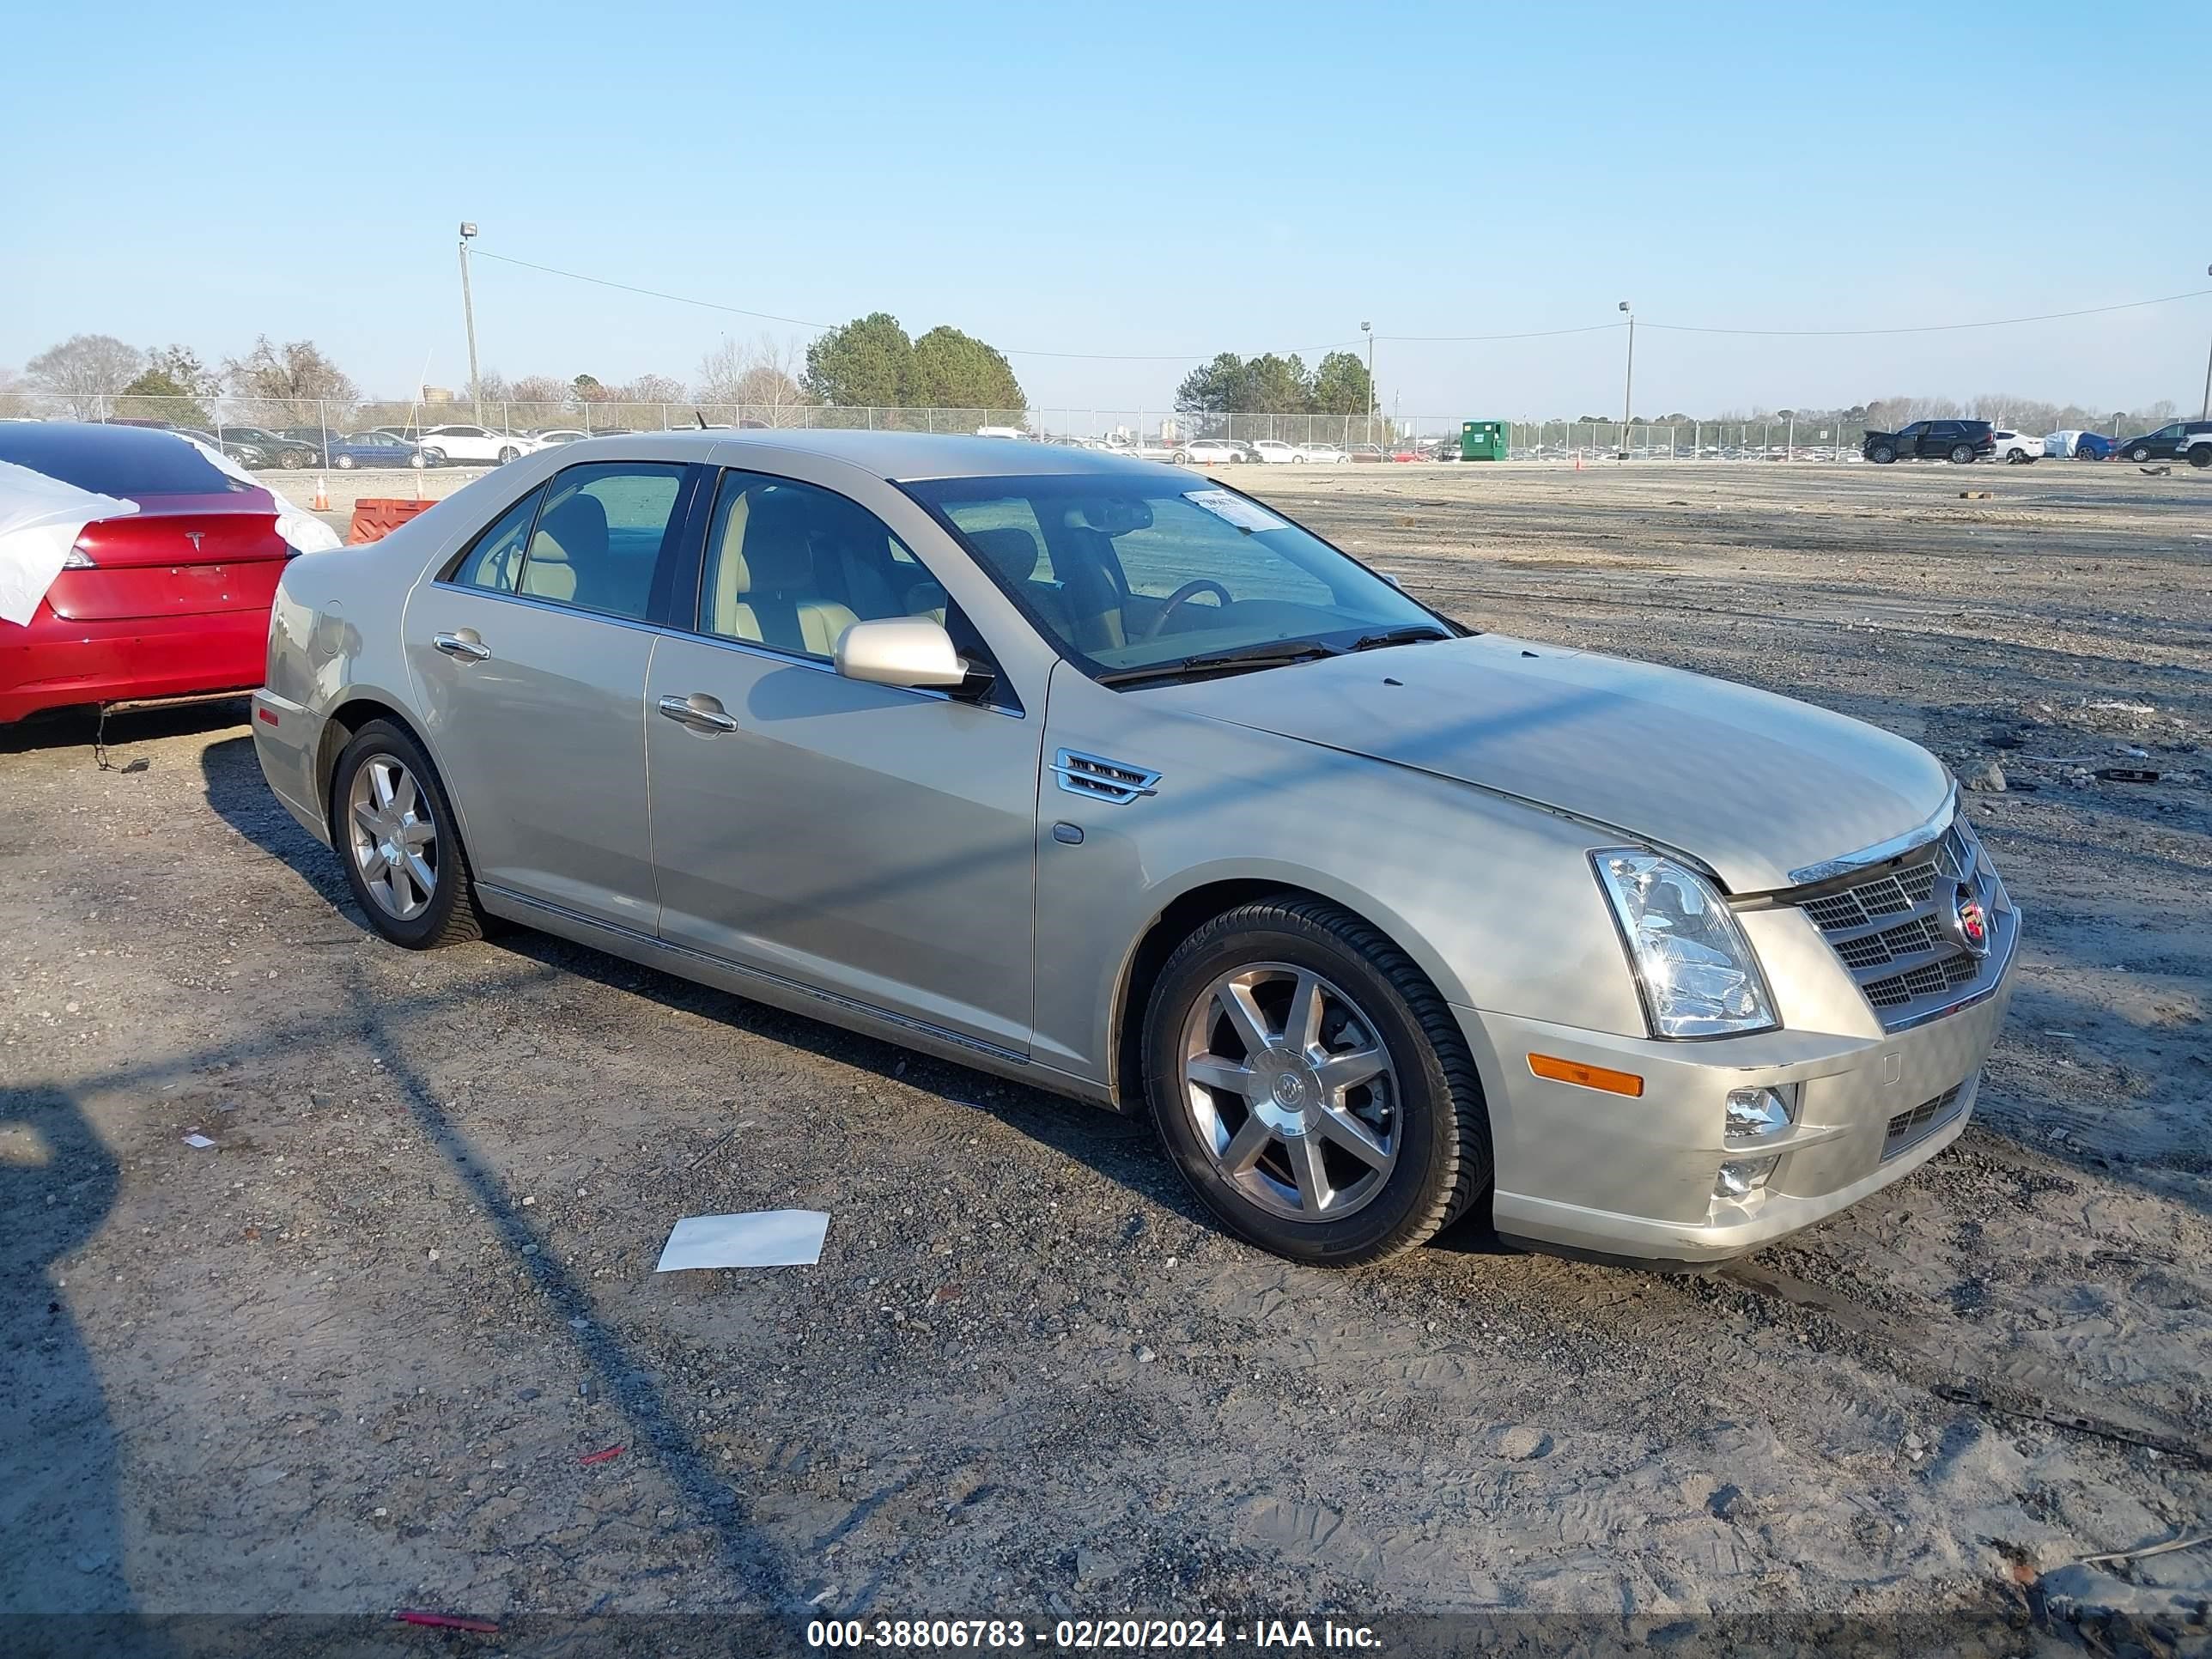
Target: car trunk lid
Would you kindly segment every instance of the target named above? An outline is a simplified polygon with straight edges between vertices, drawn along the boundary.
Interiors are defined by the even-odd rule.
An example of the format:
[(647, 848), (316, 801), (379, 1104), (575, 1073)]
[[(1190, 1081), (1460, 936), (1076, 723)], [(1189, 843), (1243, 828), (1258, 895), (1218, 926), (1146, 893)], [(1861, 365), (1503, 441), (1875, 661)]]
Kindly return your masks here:
[(209, 613), (268, 607), (290, 550), (276, 529), (275, 507), (264, 491), (246, 495), (143, 497), (138, 514), (88, 522), (75, 544), (75, 554), (91, 562), (63, 569), (47, 592), (46, 602), (58, 617), (88, 622)]

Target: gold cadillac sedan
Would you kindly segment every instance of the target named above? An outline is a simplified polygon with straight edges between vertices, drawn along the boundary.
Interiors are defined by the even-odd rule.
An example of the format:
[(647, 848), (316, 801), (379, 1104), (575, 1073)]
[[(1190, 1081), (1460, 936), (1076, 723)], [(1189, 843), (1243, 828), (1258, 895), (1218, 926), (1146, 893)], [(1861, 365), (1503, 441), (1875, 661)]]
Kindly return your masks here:
[(1609, 1260), (1682, 1267), (1740, 1255), (1858, 1200), (1936, 1155), (1960, 1133), (2008, 998), (2021, 921), (1934, 757), (1873, 726), (1734, 684), (1467, 629), (1218, 477), (1096, 452), (908, 434), (698, 431), (594, 439), (515, 459), (376, 543), (293, 562), (279, 591), (252, 730), (265, 777), (294, 816), (334, 848), (368, 923), (399, 946), (450, 945), (501, 919), (1123, 1112), (1146, 1115), (1210, 1212), (1247, 1239), (1299, 1261), (1346, 1266), (1386, 1258), (1473, 1212), (1511, 1241)]

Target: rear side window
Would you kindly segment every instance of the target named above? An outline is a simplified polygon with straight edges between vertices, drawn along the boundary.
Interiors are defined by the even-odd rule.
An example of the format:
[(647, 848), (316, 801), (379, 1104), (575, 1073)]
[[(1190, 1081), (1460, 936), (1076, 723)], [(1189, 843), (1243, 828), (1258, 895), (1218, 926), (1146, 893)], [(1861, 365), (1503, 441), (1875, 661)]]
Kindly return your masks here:
[(459, 586), (507, 593), (514, 593), (522, 568), (524, 550), (544, 491), (543, 488), (523, 498), (480, 535), (474, 544), (464, 554), (447, 580)]
[(643, 621), (650, 611), (655, 571), (678, 517), (685, 473), (682, 465), (615, 462), (573, 467), (556, 475), (530, 538), (519, 592), (525, 595), (613, 616)]

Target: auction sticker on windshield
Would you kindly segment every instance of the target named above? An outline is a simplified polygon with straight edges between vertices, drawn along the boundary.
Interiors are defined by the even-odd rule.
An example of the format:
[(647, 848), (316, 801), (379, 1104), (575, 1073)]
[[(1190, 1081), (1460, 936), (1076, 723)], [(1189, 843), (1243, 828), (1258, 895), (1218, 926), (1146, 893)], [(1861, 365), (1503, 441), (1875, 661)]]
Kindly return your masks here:
[(1252, 532), (1290, 528), (1289, 522), (1255, 502), (1224, 489), (1214, 489), (1185, 492), (1185, 499), (1242, 531)]

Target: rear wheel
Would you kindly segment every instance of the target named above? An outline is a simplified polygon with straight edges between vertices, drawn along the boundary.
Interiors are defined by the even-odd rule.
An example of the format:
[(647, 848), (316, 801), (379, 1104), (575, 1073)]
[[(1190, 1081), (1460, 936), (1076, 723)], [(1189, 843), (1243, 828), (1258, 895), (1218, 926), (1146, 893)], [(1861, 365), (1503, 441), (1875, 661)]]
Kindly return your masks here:
[(1146, 1015), (1146, 1092), (1161, 1139), (1197, 1196), (1227, 1227), (1276, 1254), (1318, 1265), (1355, 1267), (1414, 1248), (1472, 1206), (1491, 1182), (1490, 1133), (1473, 1063), (1446, 1004), (1411, 960), (1375, 929), (1326, 902), (1286, 895), (1242, 906), (1206, 925), (1180, 945), (1163, 969)]
[(1976, 452), (1972, 445), (1961, 443), (1952, 447), (1948, 458), (1953, 465), (1971, 465), (1976, 458)]
[(519, 458), (520, 450), (512, 447), (503, 447), (498, 452), (497, 459), (500, 464), (507, 464)]
[(482, 938), (484, 925), (454, 814), (433, 766), (413, 738), (391, 721), (374, 720), (363, 726), (341, 751), (331, 789), (331, 826), (349, 888), (373, 928), (386, 939), (410, 949), (424, 950)]
[(2212, 467), (2212, 445), (2200, 445), (2191, 448), (2188, 453), (2188, 461), (2192, 467), (2199, 469)]
[(1897, 458), (1897, 453), (1893, 447), (1887, 444), (1878, 444), (1869, 451), (1869, 459), (1875, 464), (1887, 465), (1893, 463)]

